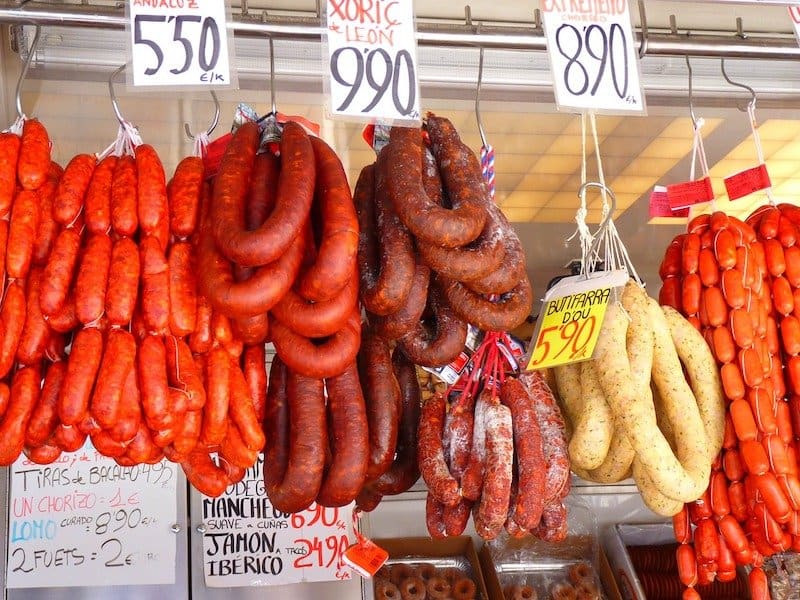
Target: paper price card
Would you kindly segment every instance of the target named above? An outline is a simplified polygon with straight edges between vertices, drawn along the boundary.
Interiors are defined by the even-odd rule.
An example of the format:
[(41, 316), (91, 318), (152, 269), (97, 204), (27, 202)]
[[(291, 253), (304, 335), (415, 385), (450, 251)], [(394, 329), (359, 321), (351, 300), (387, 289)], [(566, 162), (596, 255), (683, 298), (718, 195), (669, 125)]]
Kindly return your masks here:
[(543, 0), (542, 7), (549, 58), (554, 79), (556, 100), (559, 108), (616, 113), (644, 113), (645, 101), (640, 80), (637, 44), (633, 35), (628, 0), (613, 0), (601, 2), (573, 2), (565, 0)]
[(227, 28), (226, 3), (220, 0), (131, 0), (127, 3), (130, 20), (130, 47), (132, 58), (132, 81), (134, 86), (192, 86), (198, 88), (228, 87), (233, 83), (230, 70), (230, 53)]
[(378, 0), (367, 2), (351, 0), (327, 0), (326, 5), (329, 76), (327, 82), (331, 115), (360, 120), (379, 120), (394, 124), (418, 125), (420, 121), (418, 76), (416, 61), (416, 45), (413, 4), (412, 0)]
[(178, 466), (164, 460), (156, 464), (121, 467), (112, 460), (99, 454), (88, 442), (80, 451), (61, 456), (55, 463), (45, 466), (32, 463), (23, 456), (11, 466), (11, 490), (9, 502), (7, 588), (21, 588), (170, 584), (175, 582), (176, 535), (171, 529), (177, 518), (176, 482)]
[(593, 354), (608, 303), (613, 299), (612, 289), (626, 284), (628, 277), (627, 272), (621, 270), (591, 274), (588, 278), (584, 276), (577, 276), (565, 278), (549, 290), (544, 300), (535, 332), (531, 342), (532, 351), (527, 370), (548, 368), (590, 359)]
[(351, 579), (352, 574), (341, 558), (350, 544), (347, 526), (353, 506), (338, 508), (326, 508), (314, 504), (307, 510), (294, 514), (281, 512), (271, 505), (264, 489), (263, 466), (263, 455), (260, 455), (256, 465), (248, 470), (242, 481), (229, 487), (220, 498), (202, 497), (204, 578), (207, 587), (231, 587), (262, 586)]

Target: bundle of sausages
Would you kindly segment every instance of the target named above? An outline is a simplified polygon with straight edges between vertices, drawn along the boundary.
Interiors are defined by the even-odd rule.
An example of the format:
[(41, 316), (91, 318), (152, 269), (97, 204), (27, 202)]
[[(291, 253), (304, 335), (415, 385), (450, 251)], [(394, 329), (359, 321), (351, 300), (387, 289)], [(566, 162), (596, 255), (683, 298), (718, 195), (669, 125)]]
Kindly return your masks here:
[(800, 384), (795, 357), (799, 349), (795, 342), (798, 311), (795, 292), (800, 284), (796, 243), (800, 238), (798, 208), (782, 205), (758, 210), (745, 223), (719, 212), (694, 218), (689, 224), (687, 233), (677, 237), (667, 250), (662, 266), (662, 301), (678, 308), (703, 332), (716, 358), (727, 403), (726, 427), (722, 453), (716, 460), (708, 489), (701, 499), (687, 506), (674, 518), (675, 532), (679, 543), (678, 565), (683, 583), (689, 587), (684, 597), (698, 598), (690, 586), (718, 578), (723, 581), (735, 576), (736, 564), (754, 564), (749, 579), (753, 598), (769, 598), (766, 579), (760, 567), (763, 557), (792, 548), (800, 548), (800, 494), (796, 445), (797, 406), (786, 398), (787, 389), (796, 394)]

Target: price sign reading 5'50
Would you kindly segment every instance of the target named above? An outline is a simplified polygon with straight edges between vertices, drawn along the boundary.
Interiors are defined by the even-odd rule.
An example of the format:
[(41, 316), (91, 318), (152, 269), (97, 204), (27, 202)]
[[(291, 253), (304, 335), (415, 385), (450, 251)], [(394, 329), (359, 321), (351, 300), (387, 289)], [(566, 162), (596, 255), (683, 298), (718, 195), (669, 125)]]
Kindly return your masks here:
[(227, 87), (234, 83), (231, 78), (225, 2), (218, 0), (171, 0), (167, 2), (148, 0), (130, 0), (129, 5), (132, 64), (132, 80), (134, 86), (191, 86), (196, 88)]
[(327, 83), (331, 114), (358, 120), (372, 121), (378, 120), (392, 124), (417, 125), (420, 119), (413, 4), (412, 0), (377, 0), (366, 2), (359, 0), (328, 0), (326, 5), (329, 76)]
[(644, 113), (645, 101), (641, 85), (638, 58), (638, 46), (633, 35), (629, 10), (628, 0), (610, 0), (606, 2), (568, 2), (564, 0), (543, 0), (544, 23), (557, 103), (560, 108), (616, 113)]

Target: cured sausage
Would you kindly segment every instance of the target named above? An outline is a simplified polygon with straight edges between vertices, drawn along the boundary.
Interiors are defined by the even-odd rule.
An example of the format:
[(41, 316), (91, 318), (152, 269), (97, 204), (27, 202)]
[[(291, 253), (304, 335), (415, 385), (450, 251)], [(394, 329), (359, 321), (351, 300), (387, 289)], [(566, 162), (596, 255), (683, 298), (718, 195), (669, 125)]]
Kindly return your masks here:
[(196, 230), (200, 197), (202, 192), (204, 169), (202, 157), (188, 156), (181, 160), (175, 170), (173, 177), (168, 186), (168, 200), (170, 224), (170, 230), (173, 235), (179, 238), (185, 238), (189, 236)]
[(245, 344), (263, 344), (269, 337), (269, 313), (263, 313), (256, 315), (235, 319), (231, 322), (233, 333)]
[(198, 447), (183, 461), (180, 463), (187, 479), (195, 489), (208, 496), (213, 497), (219, 497), (227, 488), (229, 481), (224, 469), (214, 464), (206, 450)]
[(270, 152), (263, 152), (256, 155), (253, 170), (252, 181), (246, 206), (245, 221), (247, 229), (252, 231), (260, 227), (275, 208), (280, 168), (280, 159)]
[(167, 372), (169, 385), (182, 391), (186, 397), (188, 410), (201, 410), (206, 402), (205, 388), (190, 349), (184, 340), (171, 336), (164, 337), (167, 363)]
[(47, 317), (51, 317), (62, 309), (66, 301), (78, 261), (78, 256), (81, 244), (81, 234), (73, 228), (68, 228), (61, 231), (56, 238), (52, 252), (47, 262), (43, 276), (40, 297), (40, 306), (43, 314)]
[(169, 285), (169, 324), (171, 333), (179, 338), (194, 332), (197, 314), (197, 287), (192, 248), (188, 242), (176, 242), (170, 247), (168, 261)]
[(140, 274), (140, 259), (138, 246), (130, 238), (122, 237), (114, 241), (111, 257), (106, 298), (105, 313), (111, 325), (125, 326), (131, 321), (138, 297), (138, 293)]
[[(9, 221), (4, 217), (0, 219), (0, 248), (5, 249), (7, 245)], [(7, 275), (5, 267), (5, 263), (6, 255), (4, 251), (0, 251), (0, 281), (5, 287), (6, 277)]]
[(40, 397), (40, 373), (38, 367), (28, 366), (20, 369), (14, 374), (10, 390), (10, 398), (8, 407), (0, 422), (0, 465), (7, 466), (13, 463), (20, 455), (24, 447), (27, 425), (33, 411)]
[(133, 367), (136, 357), (136, 342), (132, 334), (122, 329), (112, 329), (107, 336), (103, 357), (100, 366), (90, 408), (91, 414), (97, 423), (104, 429), (111, 429), (116, 423), (122, 410), (122, 404), (123, 387), (126, 382), (128, 373)]
[(253, 231), (247, 231), (245, 225), (245, 201), (259, 139), (258, 124), (246, 124), (238, 129), (227, 149), (214, 183), (211, 213), (213, 236), (222, 255), (242, 266), (259, 266), (273, 262), (286, 253), (300, 233), (308, 218), (314, 193), (315, 170), (311, 143), (309, 137), (301, 126), (290, 121), (284, 127), (281, 142), (281, 166), (275, 208), (263, 224)]
[(201, 295), (197, 299), (197, 313), (195, 329), (189, 337), (189, 345), (193, 353), (203, 354), (209, 351), (213, 342), (211, 326), (212, 314), (212, 308), (205, 296)]
[(397, 378), (392, 366), (391, 352), (387, 342), (368, 329), (363, 337), (358, 361), (361, 385), (364, 392), (369, 429), (369, 460), (366, 478), (371, 481), (383, 475), (392, 464), (397, 444), (401, 405), (401, 392)]
[(109, 431), (110, 436), (116, 441), (127, 443), (134, 439), (139, 429), (141, 418), (141, 399), (138, 384), (138, 373), (135, 361), (128, 371), (122, 390), (122, 394), (120, 404), (120, 409), (117, 421)]
[(144, 322), (149, 332), (162, 335), (168, 331), (170, 314), (170, 283), (169, 264), (155, 236), (147, 235), (140, 242), (139, 246), (141, 258), (141, 309)]
[(85, 221), (88, 231), (92, 233), (107, 233), (111, 225), (111, 191), (113, 177), (118, 157), (111, 155), (100, 161), (94, 170), (84, 201), (85, 211)]
[[(165, 173), (160, 159), (154, 148), (146, 143), (135, 147), (135, 159), (137, 175), (137, 211), (139, 226), (144, 234), (158, 236), (162, 234), (161, 229), (164, 224), (168, 225), (168, 204)], [(163, 252), (167, 240), (158, 238)]]
[(137, 180), (137, 168), (136, 159), (130, 155), (123, 155), (118, 158), (113, 174), (110, 201), (110, 214), (113, 231), (119, 236), (131, 236), (135, 234), (138, 228), (137, 192), (138, 185)]
[(514, 442), (511, 410), (505, 405), (489, 403), (486, 407), (484, 414), (486, 433), (486, 454), (483, 487), (481, 497), (476, 514), (475, 524), (476, 530), (483, 539), (494, 539), (503, 528), (507, 516), (513, 472)]
[(34, 246), (40, 219), (39, 196), (36, 191), (26, 190), (21, 190), (15, 196), (9, 223), (7, 245), (5, 251), (5, 268), (10, 278), (26, 278), (32, 261)]
[(451, 474), (445, 460), (442, 442), (446, 404), (443, 394), (438, 393), (423, 403), (418, 433), (418, 463), (420, 472), (430, 491), (437, 500), (446, 506), (453, 506), (459, 502), (461, 498), (459, 484)]
[(7, 286), (0, 310), (0, 378), (6, 377), (13, 367), (24, 326), (26, 311), (26, 299), (24, 289), (21, 281), (13, 281)]
[(365, 404), (356, 364), (354, 361), (341, 375), (326, 380), (327, 405), (331, 435), (330, 439), (332, 458), (317, 496), (317, 503), (323, 506), (344, 506), (356, 499), (364, 483), (367, 471), (369, 452), (369, 435)]
[(355, 267), (359, 237), (359, 224), (344, 169), (336, 153), (321, 139), (312, 136), (311, 143), (314, 153), (316, 177), (316, 197), (319, 201), (322, 226), (320, 247), (314, 264), (305, 270), (298, 282), (297, 291), (306, 299), (318, 302), (328, 300), (336, 296), (351, 279), (351, 271)]
[(266, 369), (266, 353), (264, 344), (261, 343), (245, 348), (243, 361), (244, 369), (244, 374), (256, 414), (258, 421), (264, 422), (266, 399), (268, 385), (268, 381)]
[(316, 498), (322, 482), (325, 458), (325, 447), (327, 443), (327, 433), (323, 384), (322, 380), (309, 378), (289, 371), (286, 386), (289, 405), (289, 453), (287, 465), (283, 478), (278, 484), (267, 485), (267, 493), (273, 506), (279, 510), (286, 512), (298, 512), (308, 507)]
[(395, 495), (410, 489), (419, 478), (420, 474), (417, 465), (417, 432), (420, 416), (420, 389), (414, 364), (405, 357), (402, 352), (395, 352), (392, 358), (393, 371), (400, 388), (401, 402), (398, 437), (395, 458), (388, 470), (375, 480), (372, 484), (377, 491), (384, 495)]
[(446, 527), (444, 521), (444, 514), (445, 508), (443, 504), (437, 500), (435, 496), (429, 490), (426, 497), (426, 525), (430, 536), (435, 539), (441, 539), (447, 537)]
[[(58, 409), (57, 411), (59, 393), (65, 377), (67, 364), (63, 361), (58, 361), (49, 366), (45, 377), (40, 397), (32, 412), (30, 419), (27, 425), (25, 437), (25, 444), (30, 447), (38, 447), (45, 443), (54, 433), (58, 425)], [(4, 408), (2, 414), (6, 413)]]
[(24, 123), (22, 133), (17, 168), (17, 176), (20, 184), (24, 190), (35, 190), (43, 186), (51, 160), (50, 154), (51, 144), (47, 131), (38, 119), (27, 119)]
[(358, 271), (353, 267), (350, 281), (335, 297), (327, 301), (315, 302), (308, 301), (293, 289), (289, 289), (281, 299), (271, 310), (271, 314), (278, 320), (299, 335), (307, 337), (324, 337), (333, 334), (342, 329), (356, 306), (358, 298)]
[[(66, 334), (72, 332), (79, 324), (76, 313), (74, 295), (70, 295), (64, 303), (61, 309), (56, 313), (46, 318), (47, 323), (53, 331)], [(45, 283), (43, 279), (42, 286)], [(41, 307), (41, 298), (40, 305)]]
[(149, 335), (139, 342), (137, 358), (138, 381), (146, 424), (151, 430), (156, 431), (167, 429), (174, 425), (175, 417), (170, 411), (167, 371), (166, 351), (161, 336)]
[(530, 530), (538, 525), (543, 508), (543, 500), (539, 490), (544, 489), (545, 469), (545, 459), (542, 448), (541, 433), (535, 409), (526, 389), (517, 379), (510, 378), (504, 383), (501, 392), (501, 402), (509, 408), (512, 415), (514, 448), (516, 456), (519, 492), (516, 498), (514, 520), (524, 529)]
[(271, 320), (271, 327), (273, 342), (277, 353), (290, 369), (307, 377), (324, 378), (333, 377), (342, 373), (350, 363), (355, 360), (361, 340), (361, 325), (359, 311), (353, 311), (342, 329), (331, 336), (321, 344), (316, 344), (310, 339), (297, 334), (277, 320)]
[(49, 341), (50, 329), (41, 312), (39, 300), (42, 272), (41, 268), (33, 268), (29, 275), (27, 285), (26, 314), (22, 331), (16, 353), (18, 361), (25, 365), (34, 365), (43, 359)]
[[(386, 194), (387, 153), (383, 149), (373, 170), (363, 170), (356, 188), (356, 207), (359, 217), (360, 238), (359, 243), (359, 268), (361, 276), (361, 299), (368, 311), (377, 315), (389, 315), (400, 309), (412, 286), (416, 263), (412, 238), (398, 217)], [(370, 189), (371, 177), (374, 188)]]
[[(42, 188), (38, 189), (39, 211), (39, 221), (32, 254), (32, 264), (40, 266), (44, 266), (47, 262), (59, 229), (58, 225), (53, 217), (53, 202), (59, 180), (63, 171), (57, 163), (53, 162), (48, 173), (48, 177)], [(5, 269), (0, 263), (0, 277)], [(3, 244), (5, 247), (5, 240), (1, 240)]]
[(378, 334), (386, 340), (395, 340), (404, 336), (414, 330), (418, 325), (426, 306), (430, 277), (430, 269), (422, 264), (417, 264), (412, 282), (412, 286), (403, 304), (397, 312), (384, 316), (374, 316), (369, 319)]
[(446, 365), (453, 361), (463, 350), (467, 335), (467, 323), (457, 317), (446, 301), (437, 282), (430, 286), (428, 304), (433, 322), (430, 326), (424, 321), (419, 321), (414, 329), (399, 340), (399, 346), (402, 350), (413, 362), (422, 366), (433, 367), (438, 367)]
[(229, 373), (230, 389), (229, 414), (230, 418), (240, 433), (242, 441), (247, 448), (259, 452), (264, 448), (265, 437), (259, 420), (243, 373), (236, 364), (232, 364)]
[(502, 230), (503, 257), (501, 261), (502, 268), (497, 268), (482, 278), (465, 282), (466, 287), (477, 293), (489, 295), (494, 294), (503, 294), (513, 289), (527, 274), (527, 267), (525, 257), (525, 253), (519, 238), (499, 209), (498, 210), (499, 216), (504, 224)]
[(89, 186), (93, 172), (97, 163), (95, 156), (91, 154), (80, 154), (73, 157), (67, 165), (58, 185), (53, 208), (53, 215), (56, 222), (63, 226), (68, 226), (74, 222), (83, 208), (85, 196)]
[(103, 314), (105, 309), (109, 274), (112, 256), (112, 241), (106, 233), (90, 234), (78, 272), (75, 290), (76, 313), (79, 320), (85, 325), (95, 324)]
[(17, 165), (21, 140), (20, 136), (10, 132), (2, 132), (0, 135), (0, 219), (6, 217), (12, 205), (17, 182)]
[(279, 357), (273, 357), (269, 375), (269, 386), (267, 393), (263, 422), (266, 442), (264, 449), (264, 478), (267, 489), (280, 486), (288, 464), (289, 450), (289, 405), (287, 393), (287, 386), (288, 370)]
[(532, 304), (532, 291), (530, 281), (525, 277), (514, 289), (500, 297), (498, 301), (493, 301), (473, 292), (460, 283), (446, 278), (441, 278), (445, 296), (455, 313), (461, 318), (484, 330), (494, 331), (505, 330), (513, 330), (528, 317)]
[(452, 125), (445, 119), (429, 116), (428, 121), (428, 132), (431, 138), (433, 148), (453, 209), (447, 209), (430, 200), (425, 192), (422, 181), (422, 166), (423, 142), (421, 132), (413, 128), (393, 127), (391, 133), (390, 142), (383, 151), (387, 154), (387, 190), (389, 198), (400, 219), (413, 234), (419, 242), (453, 248), (464, 246), (475, 240), (482, 231), (487, 217), (486, 206), (488, 202), (481, 178), (480, 166), (474, 155), (459, 139)]
[(230, 359), (224, 349), (214, 347), (208, 354), (206, 360), (206, 401), (201, 433), (201, 440), (207, 445), (212, 446), (221, 442), (227, 431), (227, 418), (230, 401), (230, 374), (231, 368)]

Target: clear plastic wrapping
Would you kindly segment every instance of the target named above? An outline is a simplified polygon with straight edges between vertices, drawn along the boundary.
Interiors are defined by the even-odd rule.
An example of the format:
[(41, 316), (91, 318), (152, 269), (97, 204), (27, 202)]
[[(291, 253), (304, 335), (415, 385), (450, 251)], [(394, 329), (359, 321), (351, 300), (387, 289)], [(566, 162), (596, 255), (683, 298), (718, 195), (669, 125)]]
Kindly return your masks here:
[(460, 600), (487, 600), (479, 593), (476, 574), (466, 556), (454, 556), (452, 557), (414, 557), (390, 558), (386, 563), (373, 577), (373, 599), (378, 600), (398, 600), (402, 597), (414, 600), (438, 600), (453, 598)]

